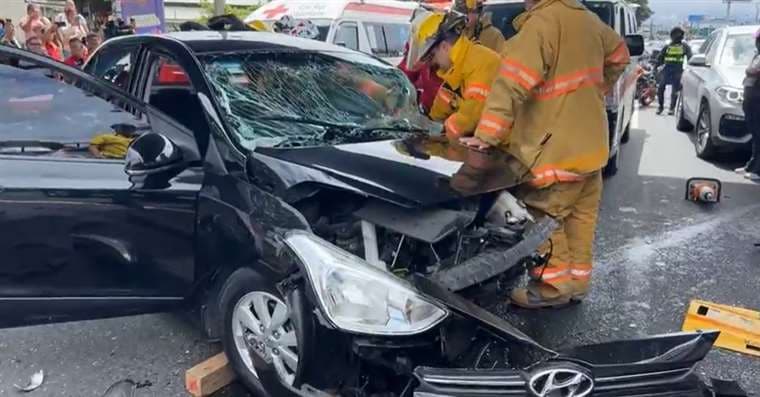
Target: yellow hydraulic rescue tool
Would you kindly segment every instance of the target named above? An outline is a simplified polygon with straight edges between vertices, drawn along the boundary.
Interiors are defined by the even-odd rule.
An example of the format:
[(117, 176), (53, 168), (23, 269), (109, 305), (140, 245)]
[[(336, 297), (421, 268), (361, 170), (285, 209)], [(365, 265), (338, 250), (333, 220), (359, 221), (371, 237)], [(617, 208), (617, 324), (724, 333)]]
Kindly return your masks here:
[(760, 312), (746, 309), (697, 300), (692, 300), (682, 327), (682, 331), (692, 331), (713, 329), (721, 332), (714, 345), (723, 348), (751, 355), (760, 357)]

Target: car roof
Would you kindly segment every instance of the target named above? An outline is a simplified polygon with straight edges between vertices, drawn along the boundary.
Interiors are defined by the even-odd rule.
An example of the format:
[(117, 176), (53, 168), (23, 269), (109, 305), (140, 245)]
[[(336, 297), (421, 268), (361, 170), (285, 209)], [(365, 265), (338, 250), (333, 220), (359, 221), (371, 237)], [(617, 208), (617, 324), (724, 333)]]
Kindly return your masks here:
[(743, 26), (736, 26), (726, 27), (725, 29), (728, 34), (739, 34), (754, 33), (758, 31), (759, 28), (760, 30), (760, 25), (745, 25)]
[(261, 32), (192, 31), (187, 32), (172, 32), (160, 37), (168, 37), (183, 42), (195, 53), (227, 52), (244, 51), (291, 51), (322, 52), (333, 52), (352, 53), (349, 49), (315, 40), (300, 38), (284, 34)]

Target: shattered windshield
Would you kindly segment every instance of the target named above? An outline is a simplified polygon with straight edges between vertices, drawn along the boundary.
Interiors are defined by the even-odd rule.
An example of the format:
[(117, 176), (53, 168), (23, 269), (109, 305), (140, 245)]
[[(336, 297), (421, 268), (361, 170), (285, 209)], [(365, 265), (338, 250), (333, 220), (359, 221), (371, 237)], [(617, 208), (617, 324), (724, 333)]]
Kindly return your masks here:
[(264, 53), (247, 52), (200, 57), (225, 117), (239, 143), (252, 151), (256, 146), (285, 147), (330, 145), (400, 137), (423, 130), (426, 122), (417, 109), (416, 92), (406, 77), (395, 68), (368, 56), (356, 53), (312, 53), (308, 52)]

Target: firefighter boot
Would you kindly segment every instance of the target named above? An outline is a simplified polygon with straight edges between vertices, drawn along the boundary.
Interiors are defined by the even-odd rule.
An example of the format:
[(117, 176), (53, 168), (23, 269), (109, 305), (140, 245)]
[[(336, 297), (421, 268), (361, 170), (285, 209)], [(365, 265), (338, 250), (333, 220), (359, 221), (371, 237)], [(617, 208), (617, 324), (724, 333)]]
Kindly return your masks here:
[[(527, 309), (552, 308), (557, 308), (565, 306), (571, 303), (572, 295), (572, 288), (557, 288), (556, 286), (538, 281), (531, 280), (525, 288), (517, 288), (512, 291), (511, 298), (511, 303), (519, 307)], [(566, 287), (570, 287), (568, 284)]]
[(578, 302), (582, 301), (587, 295), (589, 291), (591, 274), (591, 265), (585, 264), (573, 264), (571, 268), (572, 282), (573, 287), (572, 300)]

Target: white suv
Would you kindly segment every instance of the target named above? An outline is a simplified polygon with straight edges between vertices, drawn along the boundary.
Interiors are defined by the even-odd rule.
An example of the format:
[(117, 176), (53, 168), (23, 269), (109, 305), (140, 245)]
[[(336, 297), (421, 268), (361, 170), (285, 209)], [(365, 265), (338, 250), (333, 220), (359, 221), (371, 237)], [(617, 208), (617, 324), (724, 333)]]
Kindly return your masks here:
[[(616, 173), (620, 165), (620, 143), (628, 142), (629, 136), (630, 123), (634, 109), (634, 96), (637, 77), (636, 70), (639, 57), (643, 49), (643, 37), (637, 34), (638, 30), (638, 24), (635, 10), (636, 6), (621, 0), (600, 1), (596, 0), (584, 1), (584, 5), (596, 14), (606, 23), (615, 29), (621, 36), (625, 37), (631, 51), (632, 61), (606, 99), (607, 111), (609, 125), (610, 159), (605, 169), (605, 175), (610, 176)], [(510, 38), (516, 33), (512, 25), (513, 19), (524, 11), (524, 0), (486, 0), (484, 11), (491, 13), (493, 24), (502, 30), (506, 38)]]

